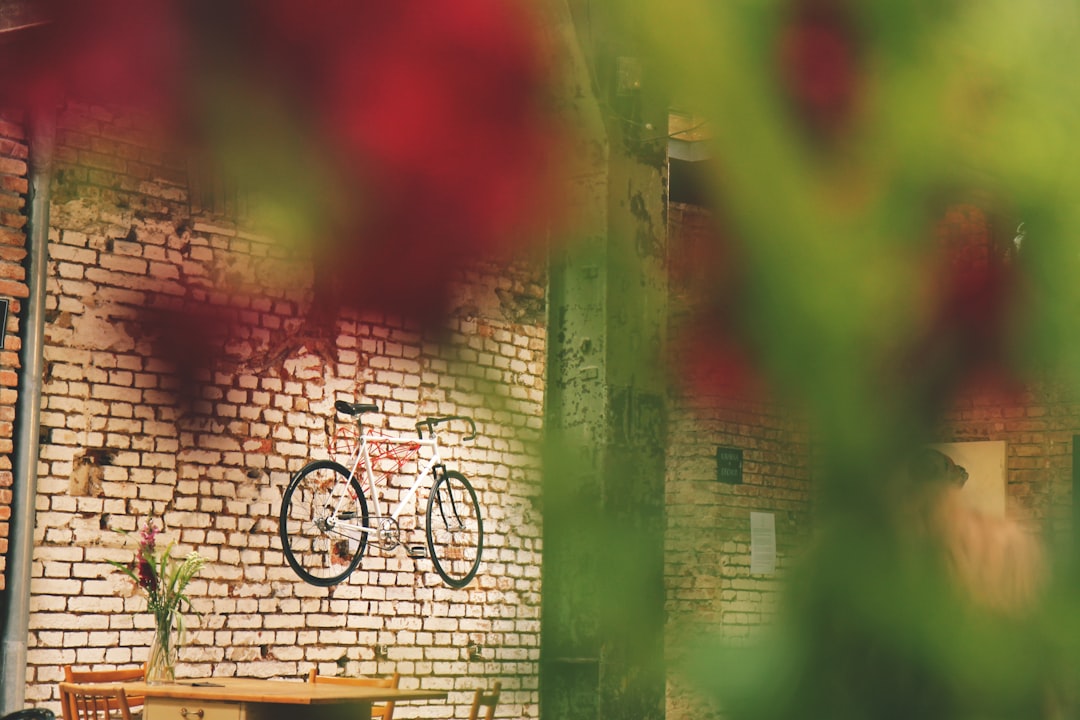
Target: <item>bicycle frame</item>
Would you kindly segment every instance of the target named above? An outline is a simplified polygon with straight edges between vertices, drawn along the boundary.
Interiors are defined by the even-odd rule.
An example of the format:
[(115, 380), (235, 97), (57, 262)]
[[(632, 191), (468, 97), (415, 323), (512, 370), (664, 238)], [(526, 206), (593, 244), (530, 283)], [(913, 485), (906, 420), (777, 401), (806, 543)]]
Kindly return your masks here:
[[(330, 459), (311, 460), (295, 474), (283, 494), (279, 520), (279, 532), (286, 561), (304, 581), (322, 588), (343, 582), (358, 566), (368, 544), (388, 553), (405, 544), (406, 555), (413, 559), (430, 558), (436, 572), (451, 588), (462, 588), (472, 580), (479, 569), (483, 547), (483, 519), (477, 492), (462, 473), (445, 467), (438, 426), (453, 421), (465, 421), (470, 431), (460, 437), (465, 442), (477, 437), (475, 421), (465, 416), (428, 417), (416, 423), (418, 437), (385, 435), (382, 431), (366, 432), (358, 415), (379, 410), (373, 403), (352, 403), (336, 400), (336, 411), (356, 418), (354, 427), (341, 425), (329, 440)], [(414, 528), (406, 518), (404, 529), (399, 519), (411, 513), (413, 507), (418, 524)], [(427, 482), (426, 510), (421, 513), (420, 487)], [(409, 544), (421, 527), (425, 544)], [(389, 495), (380, 496), (380, 485)]]
[[(429, 438), (408, 438), (366, 433), (361, 430), (359, 443), (347, 466), (350, 476), (343, 481), (347, 489), (350, 479), (363, 477), (371, 496), (374, 507), (371, 517), (372, 523), (380, 523), (386, 520), (390, 520), (396, 523), (404, 508), (414, 499), (425, 480), (434, 477), (433, 470), (442, 464), (438, 437), (436, 433)], [(391, 510), (391, 514), (387, 516), (383, 512), (383, 503), (377, 490), (369, 440), (400, 446), (409, 445), (432, 448), (432, 454), (418, 471), (406, 493)], [(329, 519), (331, 526), (338, 529), (368, 534), (377, 533), (382, 529), (374, 525), (370, 527), (338, 519), (338, 515), (349, 496), (347, 492), (339, 498)], [(360, 467), (364, 468), (362, 477), (357, 472)]]

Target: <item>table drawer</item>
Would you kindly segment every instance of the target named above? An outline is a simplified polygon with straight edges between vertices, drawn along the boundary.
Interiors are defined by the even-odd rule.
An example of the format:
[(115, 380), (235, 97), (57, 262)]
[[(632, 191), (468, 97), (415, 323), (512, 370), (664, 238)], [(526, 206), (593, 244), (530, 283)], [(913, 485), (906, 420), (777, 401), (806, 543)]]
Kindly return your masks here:
[(243, 720), (242, 703), (208, 701), (190, 699), (158, 698), (147, 698), (144, 710), (144, 720)]

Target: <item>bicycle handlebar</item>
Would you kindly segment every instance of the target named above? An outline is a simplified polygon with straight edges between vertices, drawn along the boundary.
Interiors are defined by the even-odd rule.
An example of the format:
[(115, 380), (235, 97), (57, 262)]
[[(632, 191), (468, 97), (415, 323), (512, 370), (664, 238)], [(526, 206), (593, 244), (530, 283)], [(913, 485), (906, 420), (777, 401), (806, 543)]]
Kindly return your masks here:
[(421, 440), (424, 436), (423, 433), (425, 425), (428, 429), (429, 435), (434, 436), (434, 429), (437, 425), (456, 420), (461, 420), (468, 423), (471, 431), (470, 434), (462, 438), (463, 441), (469, 441), (475, 439), (477, 432), (475, 423), (471, 418), (464, 416), (445, 416), (443, 417), (430, 417), (425, 420), (416, 423), (416, 427)]
[[(475, 439), (477, 432), (475, 423), (471, 418), (464, 416), (445, 416), (441, 417), (430, 417), (415, 424), (420, 438), (424, 439), (423, 429), (426, 425), (430, 434), (433, 438), (435, 426), (451, 421), (460, 420), (467, 422), (471, 431), (469, 435), (462, 438), (463, 442)], [(376, 404), (360, 403), (354, 403), (338, 400), (334, 405), (337, 412), (353, 416), (359, 416), (367, 412), (378, 412), (379, 408)]]

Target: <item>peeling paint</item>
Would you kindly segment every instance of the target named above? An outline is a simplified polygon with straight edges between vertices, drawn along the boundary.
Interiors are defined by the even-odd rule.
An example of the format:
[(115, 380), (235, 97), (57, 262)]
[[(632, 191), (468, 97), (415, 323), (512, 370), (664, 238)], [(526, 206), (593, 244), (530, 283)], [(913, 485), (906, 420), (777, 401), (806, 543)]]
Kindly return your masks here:
[[(78, 315), (63, 312), (58, 319), (61, 323), (70, 323), (72, 333), (69, 344), (74, 347), (98, 350), (108, 350), (116, 352), (129, 352), (135, 347), (135, 340), (127, 331), (122, 323), (117, 323), (107, 308), (91, 306), (87, 301), (85, 313)], [(64, 324), (58, 324), (64, 328)]]
[(116, 454), (112, 451), (98, 448), (99, 449), (88, 449), (73, 461), (74, 466), (69, 481), (69, 494), (73, 496), (94, 497), (99, 497), (103, 496), (104, 467), (113, 463)]

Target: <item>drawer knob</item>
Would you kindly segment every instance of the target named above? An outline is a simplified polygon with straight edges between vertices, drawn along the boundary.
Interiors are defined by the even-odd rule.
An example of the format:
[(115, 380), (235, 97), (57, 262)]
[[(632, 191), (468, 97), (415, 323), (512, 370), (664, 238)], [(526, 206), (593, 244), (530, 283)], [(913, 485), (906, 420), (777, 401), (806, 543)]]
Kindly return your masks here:
[(204, 710), (200, 708), (200, 709), (189, 711), (186, 707), (182, 707), (180, 711), (181, 718), (186, 718), (191, 717), (201, 719), (204, 715)]

